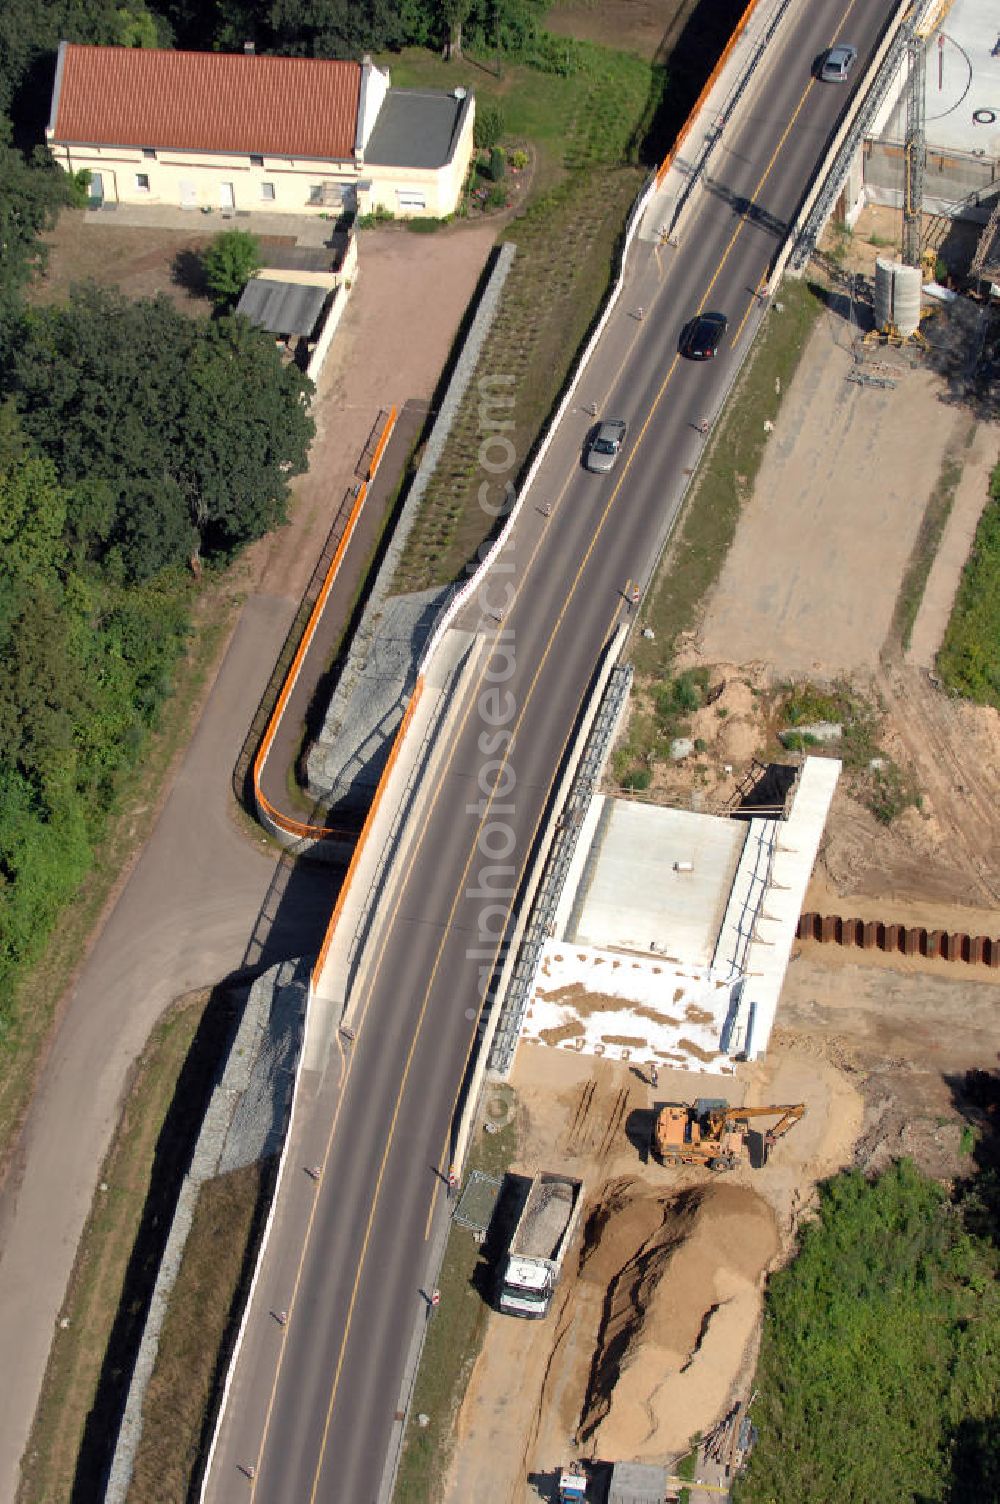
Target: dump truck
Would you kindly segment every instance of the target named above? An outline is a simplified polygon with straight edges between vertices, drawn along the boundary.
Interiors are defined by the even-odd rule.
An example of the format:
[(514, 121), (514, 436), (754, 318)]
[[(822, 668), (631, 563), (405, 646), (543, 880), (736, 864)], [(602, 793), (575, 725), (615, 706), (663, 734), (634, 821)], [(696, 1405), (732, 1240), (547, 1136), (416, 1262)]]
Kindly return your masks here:
[(763, 1134), (765, 1153), (801, 1119), (805, 1112), (804, 1104), (731, 1107), (725, 1098), (698, 1098), (693, 1105), (669, 1104), (662, 1107), (654, 1118), (650, 1144), (650, 1153), (664, 1165), (701, 1165), (715, 1172), (731, 1170), (747, 1157), (747, 1147), (751, 1120), (763, 1117), (777, 1117), (778, 1121)]
[(558, 1173), (542, 1172), (534, 1177), (512, 1237), (499, 1288), (498, 1305), (501, 1312), (531, 1318), (541, 1318), (547, 1315), (566, 1252), (576, 1227), (582, 1204), (582, 1181)]

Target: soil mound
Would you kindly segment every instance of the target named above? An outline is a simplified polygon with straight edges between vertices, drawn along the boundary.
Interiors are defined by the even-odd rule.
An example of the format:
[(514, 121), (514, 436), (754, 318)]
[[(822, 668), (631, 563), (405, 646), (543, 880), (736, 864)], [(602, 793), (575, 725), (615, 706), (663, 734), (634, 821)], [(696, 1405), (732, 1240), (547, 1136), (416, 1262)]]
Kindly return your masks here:
[(580, 1278), (607, 1286), (604, 1311), (579, 1428), (580, 1441), (593, 1442), (603, 1454), (655, 1459), (683, 1445), (694, 1430), (707, 1428), (726, 1401), (726, 1386), (753, 1332), (758, 1314), (761, 1277), (780, 1247), (772, 1208), (752, 1190), (719, 1181), (674, 1195), (658, 1194), (630, 1180), (612, 1183), (586, 1224)]

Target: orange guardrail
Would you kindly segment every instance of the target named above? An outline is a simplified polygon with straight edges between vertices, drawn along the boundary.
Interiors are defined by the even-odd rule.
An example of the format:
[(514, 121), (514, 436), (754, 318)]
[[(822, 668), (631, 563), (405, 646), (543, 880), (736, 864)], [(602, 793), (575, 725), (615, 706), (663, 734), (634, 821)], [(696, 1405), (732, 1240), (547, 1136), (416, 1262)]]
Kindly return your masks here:
[(318, 955), (311, 974), (311, 981), (314, 988), (324, 965), (335, 930), (341, 916), (353, 878), (388, 782), (398, 757), (400, 749), (422, 694), (424, 681), (422, 674), (418, 679), (398, 728), (395, 738), (356, 844)]
[(261, 788), (261, 772), (272, 745), (281, 719), (345, 554), (367, 495), (368, 487), (375, 474), (398, 416), (397, 409), (392, 406), (370, 463), (366, 480), (362, 483), (307, 623), (266, 729), (253, 764), (253, 786), (256, 804), (276, 826), (287, 833), (301, 838), (322, 839), (337, 832), (332, 829), (300, 822), (282, 814), (268, 801)]
[(738, 23), (682, 127), (672, 147), (657, 170), (656, 183), (660, 185), (682, 146), (711, 90), (715, 84), (758, 4), (760, 0), (750, 0)]

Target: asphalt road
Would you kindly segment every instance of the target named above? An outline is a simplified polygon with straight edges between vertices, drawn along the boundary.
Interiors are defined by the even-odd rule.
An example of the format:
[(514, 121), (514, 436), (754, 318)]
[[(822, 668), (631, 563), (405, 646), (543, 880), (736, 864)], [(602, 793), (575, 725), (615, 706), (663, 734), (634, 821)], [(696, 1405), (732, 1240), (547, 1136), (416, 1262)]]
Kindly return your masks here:
[[(496, 652), (490, 660), (498, 682), (477, 684), (436, 787), (392, 909), (382, 915), (334, 1123), (323, 1123), (324, 1173), (310, 1221), (290, 1261), (289, 1319), (268, 1360), (238, 1378), (210, 1495), (215, 1499), (375, 1504), (428, 1250), (427, 1240), (447, 1169), (447, 1133), (474, 1035), (482, 988), (479, 969), (496, 950), (514, 883), (483, 872), (499, 864), (522, 870), (561, 756), (608, 634), (623, 611), (626, 581), (646, 582), (703, 440), (697, 424), (716, 410), (757, 319), (754, 295), (846, 101), (847, 90), (810, 81), (810, 63), (823, 47), (844, 36), (870, 53), (893, 8), (886, 0), (808, 0), (776, 43), (762, 83), (715, 157), (709, 189), (694, 209), (679, 250), (659, 255), (639, 242), (630, 257), (627, 290), (580, 390), (580, 399), (630, 423), (627, 451), (612, 477), (590, 476), (579, 465), (589, 419), (579, 409), (561, 426), (502, 566), (482, 590), (485, 632), (502, 635), (514, 658), (508, 678)], [(701, 307), (721, 308), (731, 319), (718, 360), (697, 367), (676, 357), (684, 322)], [(309, 1129), (315, 1140), (328, 1100), (319, 1093)], [(481, 805), (504, 756), (500, 787), (491, 809)], [(235, 1458), (254, 1461), (255, 1477), (237, 1472)], [(492, 882), (500, 896), (475, 896)], [(488, 613), (506, 605), (502, 626)]]

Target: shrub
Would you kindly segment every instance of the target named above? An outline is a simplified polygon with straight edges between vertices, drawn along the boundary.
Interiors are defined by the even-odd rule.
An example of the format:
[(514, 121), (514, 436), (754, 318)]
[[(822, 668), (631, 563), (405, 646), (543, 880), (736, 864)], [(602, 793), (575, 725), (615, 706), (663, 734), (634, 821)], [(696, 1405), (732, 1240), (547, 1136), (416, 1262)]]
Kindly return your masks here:
[(497, 145), (504, 131), (505, 119), (502, 107), (498, 104), (484, 104), (476, 113), (473, 132), (474, 146), (478, 149), (491, 149)]
[(995, 1499), (996, 1392), (1000, 1376), (1000, 1313), (995, 1208), (952, 1202), (938, 1185), (903, 1160), (871, 1182), (855, 1169), (820, 1186), (816, 1211), (800, 1225), (797, 1257), (769, 1278), (753, 1416), (758, 1435), (746, 1471), (734, 1483), (732, 1498), (740, 1504), (825, 1504), (835, 1500), (879, 1500), (881, 1504)]
[(82, 169), (69, 175), (68, 184), (69, 200), (73, 208), (86, 208), (90, 202), (90, 187), (92, 180), (92, 172), (88, 169)]
[(485, 201), (487, 207), (496, 209), (506, 207), (507, 203), (507, 192), (506, 187), (502, 184), (495, 184), (490, 190)]
[(509, 153), (509, 160), (511, 167), (517, 170), (522, 170), (527, 166), (529, 159), (527, 151), (520, 149), (515, 149)]
[(430, 234), (437, 231), (449, 223), (449, 217), (430, 217), (411, 218), (406, 221), (407, 229), (414, 233)]
[(254, 235), (242, 230), (224, 231), (214, 238), (202, 256), (206, 285), (221, 304), (235, 303), (249, 280), (261, 265), (259, 243)]
[(526, 56), (527, 63), (539, 71), (563, 77), (569, 77), (583, 70), (587, 53), (578, 41), (542, 31), (537, 35)]
[(643, 791), (649, 788), (651, 781), (651, 772), (645, 767), (631, 767), (623, 776), (621, 782), (623, 789), (635, 792)]
[(356, 222), (358, 229), (372, 228), (395, 220), (394, 212), (379, 204), (371, 213), (359, 217)]
[(668, 735), (676, 735), (676, 728), (681, 718), (697, 710), (703, 702), (708, 676), (707, 670), (686, 670), (674, 679), (668, 679), (656, 695), (656, 711), (661, 730)]
[(504, 178), (506, 171), (506, 155), (499, 146), (494, 146), (490, 153), (488, 172), (489, 177), (495, 182), (499, 182)]

